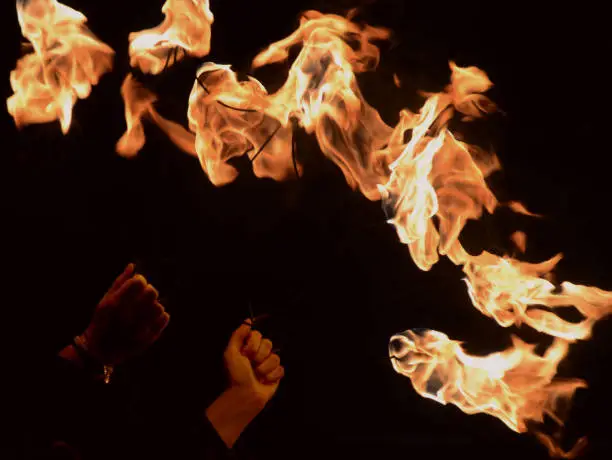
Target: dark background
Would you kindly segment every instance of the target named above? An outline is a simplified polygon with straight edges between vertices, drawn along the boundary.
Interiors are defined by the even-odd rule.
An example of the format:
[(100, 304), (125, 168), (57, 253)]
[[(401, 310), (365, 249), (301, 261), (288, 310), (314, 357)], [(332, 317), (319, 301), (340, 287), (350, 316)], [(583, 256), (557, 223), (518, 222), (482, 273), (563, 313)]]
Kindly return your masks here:
[[(71, 1), (67, 3), (87, 15), (93, 32), (117, 51), (114, 72), (104, 77), (88, 99), (77, 103), (70, 135), (63, 137), (57, 123), (28, 127), (18, 132), (5, 109), (3, 115), (0, 178), (4, 349), (20, 364), (57, 351), (85, 326), (98, 299), (127, 262), (137, 260), (165, 299), (173, 320), (164, 337), (148, 354), (121, 371), (121, 379), (137, 386), (140, 401), (167, 399), (169, 404), (198, 409), (215, 396), (223, 385), (220, 355), (230, 332), (247, 315), (249, 301), (257, 314), (273, 314), (264, 329), (280, 347), (287, 374), (278, 395), (242, 438), (242, 447), (258, 458), (425, 458), (473, 457), (547, 458), (535, 439), (509, 431), (500, 421), (484, 415), (469, 416), (417, 396), (408, 380), (393, 371), (386, 357), (389, 336), (409, 328), (426, 326), (467, 342), (470, 352), (485, 353), (507, 347), (509, 333), (471, 307), (459, 270), (443, 259), (429, 274), (418, 270), (379, 207), (349, 189), (337, 169), (322, 157), (312, 140), (301, 134), (299, 154), (306, 167), (303, 179), (281, 183), (256, 179), (245, 171), (235, 183), (218, 189), (211, 185), (195, 160), (179, 152), (154, 126), (147, 126), (148, 143), (137, 159), (125, 160), (114, 154), (114, 145), (125, 128), (119, 87), (128, 70), (127, 33), (160, 23), (162, 1)], [(528, 5), (487, 6), (458, 3), (453, 7), (396, 0), (365, 1), (211, 1), (215, 19), (210, 60), (233, 64), (236, 70), (248, 73), (250, 60), (261, 48), (295, 30), (298, 12), (310, 8), (342, 13), (352, 6), (363, 6), (362, 20), (394, 29), (394, 46), (384, 45), (379, 73), (362, 78), (365, 96), (393, 124), (402, 106), (417, 107), (416, 89), (439, 90), (449, 77), (447, 61), (482, 67), (496, 85), (490, 94), (506, 114), (491, 118), (478, 138), (496, 148), (505, 170), (490, 181), (500, 199), (517, 199), (547, 218), (535, 220), (499, 213), (467, 228), (464, 242), (469, 248), (509, 251), (508, 236), (516, 228), (529, 232), (527, 259), (535, 261), (564, 252), (557, 278), (612, 289), (609, 232), (609, 88), (607, 67), (610, 51), (604, 8), (581, 2), (547, 8)], [(591, 458), (609, 458), (611, 322), (601, 321), (591, 341), (574, 345), (560, 373), (587, 379), (591, 389), (578, 393), (568, 428), (568, 443), (584, 433), (591, 438)], [(160, 96), (160, 111), (175, 120), (183, 120), (197, 62), (187, 60), (161, 76), (145, 80)], [(8, 74), (20, 52), (20, 36), (14, 9), (8, 8), (2, 98), (9, 97)], [(254, 73), (272, 88), (282, 82), (286, 65)], [(390, 84), (394, 71), (403, 79), (402, 90)], [(522, 338), (543, 340), (526, 329)]]

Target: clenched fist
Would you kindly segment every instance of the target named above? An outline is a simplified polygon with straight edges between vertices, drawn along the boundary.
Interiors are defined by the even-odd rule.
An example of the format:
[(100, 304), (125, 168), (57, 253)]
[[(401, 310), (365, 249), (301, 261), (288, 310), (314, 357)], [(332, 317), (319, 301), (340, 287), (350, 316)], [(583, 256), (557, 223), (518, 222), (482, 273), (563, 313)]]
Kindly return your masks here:
[(129, 264), (124, 271), (115, 281), (96, 308), (92, 320), (80, 339), (86, 345), (87, 351), (92, 357), (102, 364), (110, 366), (119, 364), (130, 358), (143, 352), (158, 339), (168, 323), (169, 317), (164, 308), (158, 300), (158, 293), (154, 287), (149, 284), (143, 276), (135, 273), (134, 264)]
[(248, 322), (235, 331), (232, 336), (224, 355), (225, 364), (229, 374), (230, 385), (250, 391), (265, 405), (275, 393), (284, 374), (284, 369), (281, 365), (279, 356), (272, 352), (272, 341), (263, 338), (260, 332), (252, 330)]
[(259, 331), (253, 331), (248, 321), (234, 332), (224, 354), (224, 360), (229, 376), (229, 388), (211, 404), (206, 411), (206, 416), (226, 445), (231, 448), (246, 427), (260, 412), (277, 391), (280, 381), (284, 375), (284, 369), (281, 365), (279, 356), (272, 352), (272, 344), (269, 340), (263, 339)]

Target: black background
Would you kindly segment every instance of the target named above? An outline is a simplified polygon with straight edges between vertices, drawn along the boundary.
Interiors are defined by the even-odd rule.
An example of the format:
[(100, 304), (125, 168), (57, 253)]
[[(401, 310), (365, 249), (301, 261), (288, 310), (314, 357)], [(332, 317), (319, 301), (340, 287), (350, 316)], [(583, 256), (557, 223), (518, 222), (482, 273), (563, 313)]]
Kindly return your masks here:
[[(306, 165), (303, 179), (278, 184), (243, 172), (235, 183), (218, 189), (211, 185), (195, 160), (179, 152), (154, 126), (147, 126), (148, 143), (137, 159), (125, 160), (114, 154), (114, 145), (125, 128), (119, 87), (128, 70), (127, 35), (161, 22), (161, 1), (72, 1), (68, 3), (88, 16), (91, 30), (117, 51), (114, 73), (105, 76), (89, 98), (76, 104), (71, 132), (64, 138), (57, 123), (17, 129), (3, 110), (0, 180), (2, 207), (3, 335), (8, 353), (22, 363), (58, 349), (84, 327), (97, 300), (126, 262), (136, 260), (164, 297), (173, 320), (163, 339), (146, 355), (121, 371), (121, 379), (140, 385), (139, 399), (194, 408), (203, 407), (223, 386), (220, 355), (230, 332), (247, 313), (251, 301), (256, 314), (272, 313), (265, 330), (280, 347), (287, 375), (276, 398), (244, 435), (242, 448), (261, 458), (337, 457), (342, 458), (489, 458), (547, 458), (544, 450), (533, 438), (511, 432), (501, 422), (484, 415), (468, 415), (417, 396), (408, 380), (394, 372), (386, 358), (388, 337), (411, 327), (425, 327), (444, 331), (478, 354), (507, 347), (511, 331), (502, 329), (471, 307), (459, 270), (443, 259), (429, 274), (418, 270), (379, 207), (349, 189), (337, 169), (323, 158), (312, 139), (300, 134), (299, 155)], [(343, 13), (350, 7), (363, 6), (362, 19), (394, 30), (394, 46), (384, 45), (379, 73), (362, 77), (365, 97), (393, 124), (402, 106), (417, 107), (416, 89), (439, 90), (449, 77), (447, 60), (484, 69), (496, 85), (490, 93), (506, 114), (491, 118), (480, 140), (495, 146), (504, 170), (491, 179), (491, 187), (501, 199), (517, 199), (547, 218), (539, 220), (499, 214), (467, 228), (464, 243), (471, 249), (510, 250), (508, 235), (516, 228), (529, 232), (527, 259), (537, 261), (563, 251), (565, 258), (557, 270), (558, 278), (611, 289), (609, 229), (609, 90), (607, 62), (611, 53), (604, 8), (579, 2), (566, 6), (504, 5), (426, 4), (396, 0), (365, 1), (211, 1), (215, 18), (211, 59), (248, 73), (250, 60), (261, 48), (295, 30), (298, 12), (310, 8)], [(562, 375), (586, 378), (591, 388), (578, 394), (568, 428), (568, 442), (586, 433), (591, 439), (591, 458), (608, 458), (610, 333), (610, 321), (600, 322), (591, 341), (575, 345), (561, 367)], [(160, 95), (160, 112), (183, 122), (197, 62), (189, 60), (146, 83)], [(7, 76), (20, 52), (20, 35), (14, 10), (7, 10), (3, 99), (11, 95)], [(282, 82), (286, 65), (254, 73), (272, 88)], [(403, 89), (391, 85), (393, 72), (402, 77)], [(543, 339), (524, 329), (520, 336), (533, 340)]]

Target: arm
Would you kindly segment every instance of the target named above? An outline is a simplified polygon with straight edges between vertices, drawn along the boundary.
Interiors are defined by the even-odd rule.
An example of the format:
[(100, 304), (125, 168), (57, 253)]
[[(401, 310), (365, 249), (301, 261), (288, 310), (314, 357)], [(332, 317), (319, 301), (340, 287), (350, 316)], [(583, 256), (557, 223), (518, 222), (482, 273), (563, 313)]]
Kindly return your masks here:
[(277, 391), (280, 381), (284, 375), (284, 370), (280, 363), (280, 358), (272, 352), (272, 342), (263, 338), (258, 331), (252, 331), (250, 325), (244, 324), (233, 333), (224, 355), (224, 359), (229, 376), (230, 384), (228, 389), (218, 398), (211, 405), (206, 411), (206, 416), (227, 447), (231, 449), (243, 431), (262, 410)]
[(169, 321), (169, 316), (158, 301), (158, 293), (146, 280), (142, 275), (136, 275), (133, 264), (129, 264), (124, 271), (116, 280), (95, 309), (93, 317), (84, 333), (75, 338), (75, 342), (61, 350), (58, 357), (80, 369), (104, 377), (107, 382), (113, 367), (144, 351), (159, 338)]

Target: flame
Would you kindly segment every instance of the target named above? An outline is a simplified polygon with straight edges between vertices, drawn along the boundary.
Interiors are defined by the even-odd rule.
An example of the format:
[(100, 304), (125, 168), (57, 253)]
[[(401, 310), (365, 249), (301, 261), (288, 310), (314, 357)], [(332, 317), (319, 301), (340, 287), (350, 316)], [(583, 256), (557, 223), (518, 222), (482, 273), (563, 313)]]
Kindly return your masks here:
[(511, 241), (514, 243), (516, 247), (520, 252), (524, 253), (526, 252), (527, 244), (527, 236), (524, 232), (520, 231), (515, 231), (511, 236)]
[(195, 155), (193, 134), (185, 131), (183, 127), (161, 116), (153, 106), (157, 100), (157, 96), (137, 82), (133, 76), (129, 74), (122, 85), (121, 92), (125, 105), (125, 114), (127, 125), (127, 130), (118, 142), (116, 149), (118, 153), (125, 157), (133, 157), (145, 145), (145, 137), (143, 119), (148, 117), (164, 131), (177, 146), (187, 153)]
[(221, 185), (234, 180), (237, 174), (236, 169), (227, 162), (231, 159), (243, 155), (248, 155), (253, 165), (254, 173), (259, 177), (269, 177), (279, 180), (285, 179), (293, 169), (291, 155), (293, 136), (292, 126), (283, 126), (276, 120), (266, 114), (261, 108), (267, 96), (266, 88), (253, 78), (241, 82), (229, 66), (207, 63), (201, 67), (190, 97), (188, 115), (190, 128), (196, 137), (196, 150), (202, 166), (214, 184)]
[[(380, 50), (370, 42), (388, 38), (389, 33), (384, 29), (356, 25), (346, 18), (309, 11), (303, 14), (299, 29), (287, 38), (273, 44), (257, 56), (253, 62), (253, 68), (287, 60), (291, 46), (301, 45), (302, 49), (292, 66), (285, 84), (275, 94), (268, 94), (263, 85), (252, 77), (241, 82), (230, 67), (212, 63), (205, 64), (200, 70), (190, 98), (189, 111), (190, 130), (196, 134), (196, 149), (203, 167), (213, 183), (220, 185), (233, 180), (238, 172), (227, 161), (238, 156), (248, 155), (253, 164), (254, 171), (259, 177), (286, 178), (296, 169), (299, 174), (300, 164), (292, 164), (291, 154), (294, 128), (298, 126), (315, 135), (324, 153), (342, 169), (350, 185), (360, 188), (371, 199), (379, 199), (377, 186), (385, 176), (384, 169), (371, 155), (384, 146), (392, 130), (363, 98), (357, 84), (355, 74), (376, 68)], [(345, 41), (350, 37), (352, 46)]]
[[(381, 120), (379, 113), (365, 101), (358, 87), (355, 74), (376, 68), (379, 58), (379, 49), (371, 42), (388, 38), (389, 32), (384, 29), (356, 25), (344, 17), (309, 11), (303, 14), (299, 29), (287, 38), (271, 45), (254, 59), (253, 68), (287, 59), (289, 47), (301, 45), (302, 49), (291, 68), (286, 82), (280, 90), (273, 94), (268, 94), (263, 85), (252, 77), (241, 82), (229, 66), (207, 63), (200, 70), (189, 100), (189, 127), (196, 137), (196, 149), (202, 165), (214, 184), (221, 185), (233, 180), (238, 172), (227, 162), (236, 156), (249, 155), (257, 176), (284, 179), (300, 166), (292, 164), (291, 154), (294, 127), (299, 126), (316, 136), (323, 151), (342, 169), (350, 185), (360, 188), (370, 199), (379, 199), (378, 185), (387, 177), (383, 167), (373, 156), (387, 141), (392, 129)], [(352, 47), (346, 42), (350, 38)]]
[(158, 74), (184, 57), (185, 53), (198, 57), (203, 57), (210, 53), (211, 28), (214, 18), (209, 5), (209, 0), (167, 0), (162, 8), (165, 18), (162, 24), (154, 28), (130, 34), (129, 39), (130, 43), (129, 52), (132, 67), (138, 68), (145, 73)]
[[(236, 157), (247, 156), (257, 176), (284, 180), (301, 170), (292, 154), (295, 130), (300, 128), (315, 136), (323, 153), (341, 169), (349, 185), (360, 190), (370, 200), (381, 200), (389, 221), (421, 270), (430, 270), (444, 255), (463, 270), (470, 300), (477, 309), (503, 327), (526, 325), (555, 339), (543, 357), (515, 336), (510, 349), (485, 357), (469, 356), (459, 344), (438, 331), (407, 332), (392, 339), (391, 354), (396, 371), (409, 377), (418, 393), (439, 402), (455, 404), (467, 413), (483, 412), (495, 416), (516, 432), (526, 432), (529, 422), (542, 422), (546, 414), (562, 425), (564, 407), (577, 388), (586, 387), (583, 381), (555, 379), (559, 362), (566, 356), (570, 342), (589, 338), (595, 322), (612, 312), (612, 293), (597, 288), (569, 283), (553, 284), (552, 273), (561, 255), (537, 265), (485, 252), (476, 257), (468, 253), (460, 242), (466, 222), (505, 206), (520, 214), (540, 218), (518, 202), (500, 203), (487, 184), (487, 178), (502, 167), (495, 153), (464, 142), (449, 126), (456, 116), (466, 123), (499, 110), (484, 94), (493, 86), (486, 73), (475, 67), (461, 67), (450, 61), (450, 83), (438, 93), (422, 93), (425, 99), (420, 111), (401, 110), (396, 126), (388, 125), (362, 95), (356, 76), (375, 69), (381, 57), (376, 41), (389, 39), (389, 30), (354, 23), (351, 18), (308, 11), (303, 14), (297, 31), (268, 47), (253, 59), (253, 68), (289, 60), (289, 49), (300, 48), (283, 85), (272, 94), (255, 78), (240, 79), (230, 66), (206, 62), (199, 70), (189, 100), (189, 130), (163, 118), (153, 107), (156, 97), (128, 78), (123, 88), (128, 128), (117, 149), (125, 155), (133, 155), (144, 145), (143, 117), (159, 125), (183, 150), (196, 155), (213, 184), (220, 185), (233, 181), (239, 173), (231, 163)], [(172, 46), (186, 47), (165, 37), (150, 56), (139, 64), (146, 71), (159, 72)], [(563, 453), (554, 438), (539, 432), (538, 436), (553, 455), (573, 458), (579, 450)], [(567, 307), (575, 308), (584, 318), (578, 322), (567, 321), (559, 315)], [(526, 252), (526, 235), (518, 231), (512, 237), (520, 251)], [(162, 33), (188, 33), (187, 26), (177, 24), (177, 28), (166, 27)]]
[[(518, 432), (525, 432), (531, 423), (542, 424), (546, 415), (561, 426), (566, 416), (565, 410), (576, 389), (587, 387), (584, 381), (577, 379), (563, 380), (554, 378), (560, 361), (567, 355), (568, 342), (557, 338), (542, 357), (535, 353), (535, 346), (528, 344), (513, 335), (511, 347), (504, 351), (481, 357), (469, 355), (464, 351), (460, 342), (450, 339), (446, 334), (432, 330), (408, 331), (391, 337), (389, 352), (394, 370), (410, 379), (415, 390), (422, 396), (442, 404), (452, 403), (467, 414), (485, 413), (496, 417), (512, 430)], [(559, 449), (556, 444), (551, 443), (550, 450)]]
[[(154, 97), (143, 91), (129, 91), (125, 94), (128, 131), (118, 146), (119, 151), (129, 155), (141, 148), (144, 141), (142, 125), (136, 121), (147, 115), (173, 138), (178, 139), (183, 150), (196, 154), (213, 184), (222, 185), (235, 179), (238, 171), (229, 163), (236, 157), (247, 155), (257, 176), (283, 180), (300, 168), (292, 159), (293, 129), (300, 127), (315, 135), (323, 152), (342, 169), (349, 184), (357, 187), (370, 199), (381, 198), (401, 241), (407, 245), (414, 261), (421, 270), (429, 270), (445, 254), (466, 273), (470, 297), (477, 308), (503, 326), (526, 324), (544, 333), (569, 340), (587, 339), (595, 321), (609, 314), (609, 293), (581, 286), (577, 292), (564, 283), (562, 293), (554, 293), (555, 287), (538, 273), (538, 267), (487, 254), (475, 258), (466, 252), (460, 242), (461, 233), (469, 219), (479, 219), (484, 211), (493, 213), (499, 204), (486, 182), (486, 178), (501, 167), (495, 154), (458, 140), (447, 126), (456, 114), (470, 121), (495, 111), (495, 106), (483, 93), (493, 86), (486, 73), (475, 67), (461, 67), (450, 61), (450, 83), (442, 92), (426, 94), (427, 99), (418, 114), (404, 109), (394, 129), (384, 123), (377, 111), (365, 101), (359, 89), (356, 74), (375, 69), (381, 54), (373, 41), (388, 39), (389, 30), (355, 24), (349, 18), (309, 11), (302, 15), (299, 27), (293, 34), (271, 45), (253, 59), (253, 68), (287, 60), (291, 46), (301, 45), (301, 50), (291, 65), (285, 84), (273, 95), (255, 78), (240, 80), (230, 66), (206, 62), (200, 69), (189, 99), (189, 131), (164, 119), (153, 108)], [(580, 323), (568, 323), (553, 312), (534, 307), (539, 305), (550, 307), (574, 306), (587, 317)], [(505, 204), (517, 212), (533, 215), (518, 201)], [(549, 276), (554, 264), (543, 264), (550, 267), (543, 276)]]
[(537, 217), (539, 218), (543, 216), (530, 212), (525, 206), (525, 205), (519, 202), (515, 201), (510, 202), (505, 205), (508, 207), (516, 213), (526, 215), (532, 217)]
[(11, 86), (14, 93), (7, 101), (7, 107), (18, 128), (30, 124), (45, 123), (59, 120), (63, 134), (68, 133), (72, 120), (72, 111), (77, 99), (86, 99), (102, 75), (111, 69), (114, 52), (111, 48), (97, 39), (85, 25), (87, 18), (81, 13), (54, 0), (17, 0), (18, 19), (23, 36), (30, 42), (28, 47), (33, 51), (21, 58), (10, 75)]
[[(457, 264), (463, 263), (466, 257), (457, 240), (468, 219), (478, 219), (485, 208), (491, 214), (498, 205), (497, 200), (486, 184), (485, 178), (500, 167), (497, 157), (492, 153), (481, 150), (457, 140), (446, 127), (455, 110), (475, 117), (481, 114), (479, 107), (484, 106), (484, 99), (471, 91), (487, 87), (488, 80), (471, 68), (463, 69), (451, 62), (452, 82), (443, 93), (430, 95), (419, 114), (414, 114), (406, 110), (402, 112), (400, 121), (384, 153), (388, 157), (400, 156), (389, 166), (392, 172), (387, 183), (380, 186), (385, 208), (393, 210), (394, 216), (388, 221), (395, 226), (401, 241), (408, 245), (412, 258), (420, 269), (428, 270), (440, 259), (438, 254), (447, 255)], [(405, 145), (402, 140), (407, 137), (411, 138)], [(433, 217), (437, 218), (438, 228), (434, 222)]]
[[(540, 264), (530, 264), (507, 257), (501, 257), (485, 252), (479, 256), (472, 257), (463, 269), (467, 276), (466, 281), (470, 297), (475, 307), (485, 315), (492, 318), (502, 327), (525, 324), (543, 333), (570, 341), (590, 338), (595, 322), (612, 313), (612, 293), (594, 287), (580, 286), (567, 282), (562, 283), (558, 293), (556, 286), (545, 278), (561, 259), (561, 254)], [(563, 307), (573, 307), (585, 317), (579, 323), (572, 323), (561, 318), (552, 311), (539, 307), (546, 307), (553, 309)]]
[(398, 75), (394, 73), (393, 75), (393, 79), (394, 83), (397, 88), (401, 88), (402, 87), (402, 83)]

